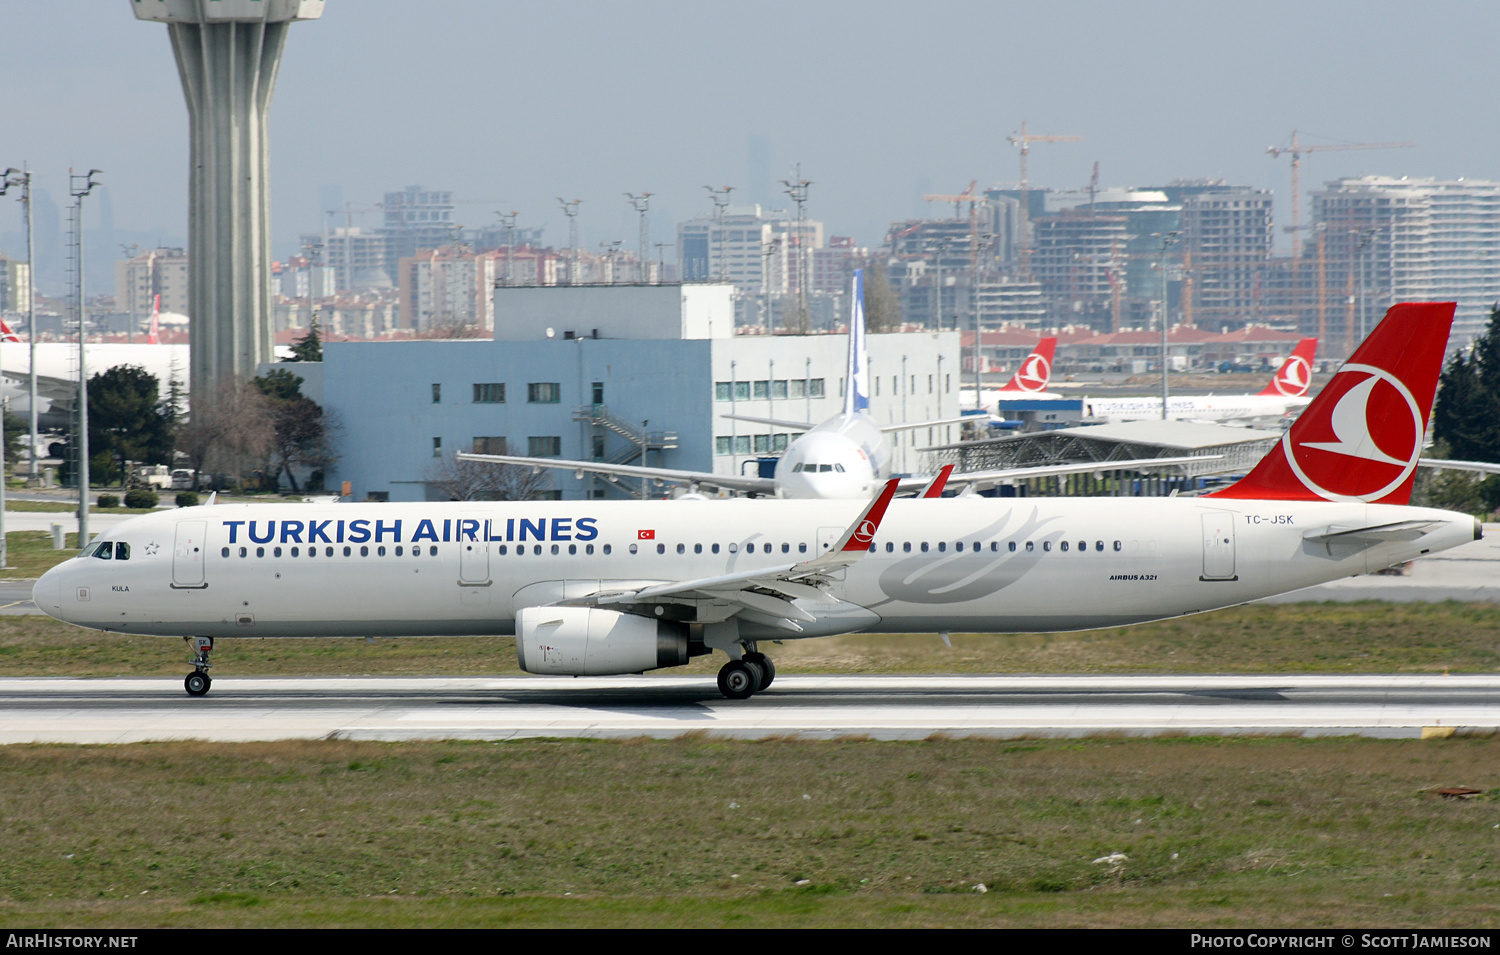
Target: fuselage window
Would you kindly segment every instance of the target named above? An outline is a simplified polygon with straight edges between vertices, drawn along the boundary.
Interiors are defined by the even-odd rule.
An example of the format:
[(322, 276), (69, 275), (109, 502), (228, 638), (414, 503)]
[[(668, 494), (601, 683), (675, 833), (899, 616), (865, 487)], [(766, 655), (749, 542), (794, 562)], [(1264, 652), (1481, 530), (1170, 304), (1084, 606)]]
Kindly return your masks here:
[[(334, 549), (331, 545), (325, 548), (325, 557), (334, 557)], [(345, 551), (347, 557), (348, 552), (347, 547)]]
[(1061, 542), (1061, 550), (1066, 553), (1069, 549), (1069, 543), (1065, 540)]
[(745, 548), (747, 553), (754, 553), (756, 549), (756, 546), (753, 542), (746, 544)]
[(560, 545), (554, 543), (551, 547), (551, 552), (553, 556), (559, 555), (560, 551)]
[(1088, 548), (1087, 541), (1080, 540), (1077, 546), (1080, 553), (1087, 552)]
[(1025, 548), (1028, 553), (1034, 551), (1034, 542), (1028, 540), (1025, 544)]
[(257, 547), (256, 552), (257, 558), (263, 558), (265, 555), (265, 547)]
[(737, 542), (731, 542), (728, 546), (729, 553), (734, 554), (738, 553), (738, 546)]
[(1095, 548), (1096, 552), (1101, 552), (1105, 549), (1104, 541), (1100, 540), (1096, 541)]
[(939, 552), (946, 552), (947, 549), (946, 542), (939, 541), (937, 546)]
[(221, 556), (227, 559), (230, 555), (230, 549), (227, 547), (223, 547), (221, 551)]
[(310, 546), (308, 549), (307, 554), (310, 558), (315, 558), (318, 554), (318, 549), (314, 546)]
[(361, 557), (365, 557), (369, 556), (369, 549), (367, 545), (362, 545), (360, 549), (360, 553)]
[(714, 555), (720, 553), (720, 545), (717, 543), (713, 543), (711, 546), (711, 551)]
[(704, 551), (701, 543), (699, 543), (694, 545), (694, 554), (700, 554)]
[(894, 550), (894, 543), (887, 541), (885, 547), (886, 553), (892, 553)]
[(659, 542), (656, 547), (656, 552), (660, 555), (665, 554), (666, 551), (665, 544)]
[(570, 556), (577, 554), (577, 548), (576, 544), (569, 544), (568, 551)]
[(682, 543), (676, 544), (676, 550), (679, 555), (686, 554), (686, 545)]
[(1118, 540), (1113, 542), (1113, 551), (1118, 552), (1122, 550), (1122, 542)]
[(781, 550), (784, 555), (790, 553), (790, 543), (783, 542)]
[(298, 557), (300, 554), (299, 548), (294, 546), (290, 550), (290, 556), (294, 558)]
[(923, 541), (920, 545), (920, 550), (925, 553), (929, 551), (929, 546), (928, 542)]
[(588, 555), (592, 555), (594, 552), (594, 544), (586, 544), (585, 547), (585, 553)]
[(871, 553), (875, 553), (877, 549), (877, 545), (873, 542), (869, 546), (868, 551)]
[(504, 544), (500, 544), (498, 547), (498, 555), (505, 556), (508, 552), (507, 546)]
[[(242, 559), (248, 555), (248, 549), (242, 545), (237, 552)], [(101, 556), (107, 556), (110, 552), (110, 548), (103, 548), (102, 551)]]
[(629, 545), (629, 554), (633, 555), (637, 554), (638, 548), (638, 544), (633, 543)]
[[(343, 549), (343, 555), (347, 557), (352, 555), (352, 548), (346, 544)], [(367, 548), (364, 549), (367, 551)]]
[(394, 552), (394, 556), (399, 557), (403, 556), (403, 546), (396, 546)]
[(982, 549), (982, 543), (978, 541), (974, 541), (972, 545), (972, 551), (976, 553), (980, 552)]
[(610, 555), (612, 552), (612, 545), (607, 543), (603, 545), (603, 553), (606, 555)]
[(1042, 545), (1044, 552), (1050, 552), (1051, 548), (1051, 541), (1044, 541)]
[(282, 550), (279, 546), (274, 548), (273, 549), (273, 556), (278, 558), (282, 556)]
[[(382, 557), (386, 556), (386, 549), (384, 545), (382, 545), (377, 547), (377, 556)], [(502, 548), (502, 554), (504, 551), (503, 546)]]
[(807, 544), (804, 542), (800, 542), (798, 546), (799, 553), (807, 553)]
[(908, 542), (903, 542), (902, 549), (903, 547), (903, 552), (910, 553), (912, 549), (911, 542), (907, 541)]
[(1008, 550), (1011, 552), (1015, 552), (1017, 549), (1017, 543), (1014, 541), (1010, 541), (1008, 544)]

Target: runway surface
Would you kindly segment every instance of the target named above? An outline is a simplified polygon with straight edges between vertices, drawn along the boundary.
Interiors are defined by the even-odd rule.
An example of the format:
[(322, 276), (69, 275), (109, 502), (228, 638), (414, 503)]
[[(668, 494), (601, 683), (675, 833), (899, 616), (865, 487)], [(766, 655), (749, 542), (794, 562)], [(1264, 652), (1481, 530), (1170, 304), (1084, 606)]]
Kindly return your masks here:
[(271, 679), (222, 677), (204, 699), (186, 697), (179, 679), (0, 679), (0, 744), (35, 742), (112, 743), (193, 739), (223, 741), (336, 738), (368, 740), (675, 737), (690, 733), (736, 738), (864, 736), (905, 741), (940, 734), (957, 737), (1124, 735), (1347, 735), (1405, 737), (1500, 731), (1500, 676), (1298, 676), (1025, 677), (939, 677), (779, 676), (772, 688), (745, 702), (722, 699), (711, 678), (650, 677), (582, 678), (519, 677), (488, 679), (421, 678)]

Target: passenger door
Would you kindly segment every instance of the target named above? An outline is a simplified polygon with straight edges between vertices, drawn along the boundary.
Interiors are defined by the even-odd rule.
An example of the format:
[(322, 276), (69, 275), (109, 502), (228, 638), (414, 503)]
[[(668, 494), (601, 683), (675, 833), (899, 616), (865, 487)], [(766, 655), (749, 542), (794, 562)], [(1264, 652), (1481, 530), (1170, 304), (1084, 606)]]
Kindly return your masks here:
[(181, 521), (177, 524), (173, 560), (173, 588), (201, 589), (206, 587), (206, 521)]

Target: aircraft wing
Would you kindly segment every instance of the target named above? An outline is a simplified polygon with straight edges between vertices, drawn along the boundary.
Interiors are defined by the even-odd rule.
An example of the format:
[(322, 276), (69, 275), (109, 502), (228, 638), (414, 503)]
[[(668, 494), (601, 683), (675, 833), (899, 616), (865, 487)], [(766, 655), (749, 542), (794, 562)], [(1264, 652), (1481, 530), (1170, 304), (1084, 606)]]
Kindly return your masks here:
[[(1219, 460), (1221, 455), (1196, 455), (1054, 465), (1017, 468), (1008, 468), (952, 473), (946, 483), (951, 486), (970, 486), (978, 488), (1017, 479), (1111, 470), (1129, 470)], [(902, 479), (902, 491), (926, 487), (930, 479), (918, 477)]]
[(882, 432), (892, 432), (959, 423), (967, 423), (986, 424), (998, 420), (995, 416), (987, 414), (969, 414), (961, 416), (930, 420), (926, 421), (892, 424), (879, 426)]
[(1418, 462), (1420, 466), (1441, 469), (1447, 469), (1460, 470), (1490, 474), (1500, 473), (1500, 463), (1437, 459), (1422, 457)]
[(705, 618), (705, 613), (722, 620), (736, 614), (792, 633), (803, 632), (802, 623), (814, 623), (818, 618), (793, 602), (799, 598), (817, 603), (833, 603), (837, 601), (818, 585), (827, 583), (827, 575), (853, 564), (867, 554), (887, 508), (897, 491), (900, 481), (891, 478), (833, 546), (809, 560), (708, 577), (656, 584), (597, 595), (586, 600), (597, 605), (624, 605), (628, 612), (648, 613), (644, 608), (665, 603), (698, 605), (700, 622), (714, 622)]
[(720, 416), (727, 419), (738, 420), (787, 428), (795, 430), (809, 431), (814, 429), (816, 425), (806, 422), (732, 414), (725, 414)]
[(613, 480), (619, 477), (643, 478), (660, 483), (703, 485), (730, 490), (774, 494), (775, 486), (773, 479), (692, 471), (563, 459), (481, 454), (461, 452), (457, 456), (458, 460), (514, 465), (533, 468), (546, 468), (573, 471), (578, 474), (593, 473), (604, 475)]
[[(38, 373), (37, 378), (38, 397), (54, 401), (71, 401), (77, 393), (77, 382), (58, 378)], [(0, 370), (0, 375), (15, 382), (29, 385), (30, 372), (11, 369)]]

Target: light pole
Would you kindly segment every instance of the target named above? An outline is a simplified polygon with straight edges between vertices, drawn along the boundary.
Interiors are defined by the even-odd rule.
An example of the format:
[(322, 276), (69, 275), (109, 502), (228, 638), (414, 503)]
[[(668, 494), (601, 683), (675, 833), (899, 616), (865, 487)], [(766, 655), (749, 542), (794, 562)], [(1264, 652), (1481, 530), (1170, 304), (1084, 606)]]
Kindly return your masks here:
[[(723, 218), (725, 210), (729, 203), (729, 194), (735, 187), (727, 186), (718, 189), (705, 185), (704, 188), (709, 192), (711, 201), (715, 207), (714, 218), (718, 231), (718, 274), (714, 277), (722, 281), (725, 273), (725, 248)], [(711, 240), (713, 235), (712, 229), (710, 234)]]
[(1360, 287), (1359, 292), (1359, 337), (1355, 343), (1355, 347), (1365, 339), (1367, 323), (1366, 314), (1366, 303), (1367, 299), (1365, 262), (1366, 250), (1372, 243), (1374, 237), (1379, 230), (1373, 226), (1359, 230), (1357, 250), (1358, 258)]
[(70, 194), (75, 199), (74, 222), (75, 231), (76, 297), (76, 309), (79, 326), (79, 359), (77, 472), (79, 492), (78, 527), (78, 545), (81, 550), (88, 543), (89, 489), (90, 480), (89, 463), (87, 369), (86, 362), (86, 305), (84, 295), (84, 271), (82, 229), (82, 201), (97, 184), (93, 177), (102, 170), (92, 169), (85, 175), (69, 174)]
[(640, 284), (649, 284), (649, 239), (647, 213), (652, 193), (644, 192), (638, 196), (630, 193), (625, 194), (631, 206), (639, 214), (639, 274)]
[[(11, 186), (20, 186), (22, 190), (20, 199), (25, 210), (28, 261), (27, 302), (28, 327), (30, 420), (29, 485), (36, 486), (39, 482), (39, 475), (36, 446), (38, 416), (37, 407), (36, 339), (35, 316), (35, 265), (33, 211), (31, 189), (31, 174), (24, 164), (21, 170), (10, 168), (0, 175), (0, 196)], [(3, 482), (0, 482), (0, 505), (3, 505)], [(4, 564), (4, 550), (0, 549), (0, 566)], [(0, 548), (4, 546), (4, 536), (0, 533)], [(0, 515), (4, 507), (0, 506)]]
[(578, 233), (576, 219), (582, 200), (578, 199), (568, 201), (558, 197), (558, 201), (569, 221), (570, 262), (568, 284), (573, 285), (579, 284), (578, 277), (579, 262), (578, 255)]
[(1159, 263), (1162, 292), (1161, 303), (1162, 307), (1161, 314), (1162, 398), (1162, 420), (1168, 420), (1169, 382), (1169, 368), (1170, 360), (1168, 338), (1169, 315), (1168, 302), (1168, 282), (1167, 255), (1168, 249), (1180, 239), (1181, 233), (1176, 231), (1154, 234), (1161, 239), (1161, 255)]
[(808, 334), (808, 318), (806, 302), (806, 281), (804, 260), (805, 222), (804, 209), (811, 181), (800, 178), (800, 163), (796, 167), (795, 180), (781, 180), (782, 184), (787, 187), (784, 191), (793, 199), (797, 206), (797, 232), (793, 244), (797, 258), (796, 264), (798, 283), (798, 310), (796, 330), (800, 334)]
[(514, 283), (514, 272), (515, 238), (516, 222), (520, 212), (514, 210), (509, 213), (495, 212), (506, 231), (506, 276), (505, 283), (508, 287)]

